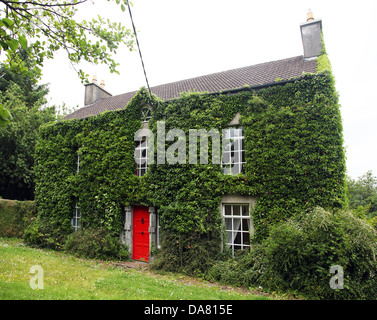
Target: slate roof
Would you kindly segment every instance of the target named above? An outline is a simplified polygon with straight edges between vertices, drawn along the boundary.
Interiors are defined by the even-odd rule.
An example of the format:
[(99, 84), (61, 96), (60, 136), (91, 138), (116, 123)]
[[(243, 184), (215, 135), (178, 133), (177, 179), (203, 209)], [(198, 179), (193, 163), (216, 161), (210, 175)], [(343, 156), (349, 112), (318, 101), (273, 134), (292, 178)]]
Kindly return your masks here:
[[(301, 77), (303, 73), (316, 73), (317, 65), (317, 60), (304, 60), (303, 55), (291, 58), (263, 63), (234, 69), (193, 78), (151, 87), (151, 92), (164, 100), (169, 100), (180, 97), (181, 93), (190, 91), (214, 93), (241, 88), (247, 85), (253, 88), (261, 85), (272, 84), (279, 78), (285, 80)], [(127, 93), (114, 96), (100, 100), (88, 106), (82, 108), (66, 116), (64, 119), (83, 118), (99, 114), (105, 111), (121, 109), (130, 101), (137, 91), (133, 91)]]

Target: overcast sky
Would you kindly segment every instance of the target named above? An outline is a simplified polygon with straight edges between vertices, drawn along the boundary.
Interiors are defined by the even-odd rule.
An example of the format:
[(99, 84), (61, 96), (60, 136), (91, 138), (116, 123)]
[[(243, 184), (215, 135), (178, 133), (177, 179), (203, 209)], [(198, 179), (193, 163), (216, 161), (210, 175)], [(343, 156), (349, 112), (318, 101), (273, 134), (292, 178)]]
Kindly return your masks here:
[[(315, 19), (322, 19), (324, 39), (336, 81), (336, 87), (339, 92), (343, 122), (348, 174), (353, 178), (357, 178), (370, 169), (377, 176), (377, 104), (376, 99), (377, 85), (377, 26), (376, 22), (377, 0), (348, 1), (328, 0), (323, 1), (297, 0), (280, 1), (276, 0), (255, 1), (247, 0), (133, 0), (132, 13), (134, 20), (150, 86), (157, 85), (235, 68), (302, 55), (303, 51), (299, 25), (306, 20), (306, 14), (311, 8)], [(63, 52), (45, 64), (43, 83), (50, 83), (50, 104), (65, 104), (72, 108), (83, 107), (84, 87)], [(120, 75), (110, 74), (105, 67), (86, 64), (81, 65), (90, 76), (97, 75), (98, 81), (105, 80), (106, 89), (114, 95), (136, 90), (146, 84), (138, 52), (129, 52), (128, 48), (119, 49), (116, 57), (119, 63)], [(126, 27), (131, 28), (128, 11), (122, 13), (117, 6), (104, 0), (95, 0), (94, 3), (86, 3), (80, 11), (80, 15), (84, 20), (99, 14), (103, 17), (122, 22)]]

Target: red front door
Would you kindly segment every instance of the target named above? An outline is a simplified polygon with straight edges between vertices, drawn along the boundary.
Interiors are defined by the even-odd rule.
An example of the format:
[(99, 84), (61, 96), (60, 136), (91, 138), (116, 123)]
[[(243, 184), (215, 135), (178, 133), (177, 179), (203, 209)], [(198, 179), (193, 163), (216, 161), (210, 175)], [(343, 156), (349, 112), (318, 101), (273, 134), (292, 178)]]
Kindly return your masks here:
[(133, 209), (133, 259), (137, 260), (148, 261), (149, 257), (149, 212), (148, 207), (140, 206), (135, 206)]

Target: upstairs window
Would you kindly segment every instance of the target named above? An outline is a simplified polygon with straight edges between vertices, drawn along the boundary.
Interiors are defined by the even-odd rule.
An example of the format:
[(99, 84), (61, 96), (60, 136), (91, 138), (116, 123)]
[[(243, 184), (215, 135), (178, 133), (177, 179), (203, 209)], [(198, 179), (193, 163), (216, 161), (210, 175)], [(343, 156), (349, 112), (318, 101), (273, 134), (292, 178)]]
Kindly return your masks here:
[(136, 143), (135, 152), (135, 158), (137, 166), (136, 175), (141, 177), (147, 173), (147, 166), (148, 168), (147, 159), (147, 152), (148, 146), (146, 137), (144, 137), (141, 141), (137, 141)]
[(240, 173), (244, 173), (245, 156), (244, 141), (244, 132), (243, 128), (229, 128), (224, 130), (223, 131), (223, 140), (222, 165), (224, 174), (230, 175), (234, 175)]

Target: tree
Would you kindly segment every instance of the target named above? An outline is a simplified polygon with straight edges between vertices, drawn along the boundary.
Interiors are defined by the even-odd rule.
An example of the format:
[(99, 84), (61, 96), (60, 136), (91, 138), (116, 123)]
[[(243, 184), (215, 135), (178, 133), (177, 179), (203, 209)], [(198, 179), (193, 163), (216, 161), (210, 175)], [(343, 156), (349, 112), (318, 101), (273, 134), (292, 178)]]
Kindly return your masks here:
[[(39, 128), (42, 124), (56, 119), (55, 107), (46, 107), (46, 96), (48, 92), (48, 85), (39, 85), (37, 84), (31, 71), (24, 73), (17, 69), (15, 70), (6, 65), (2, 64), (0, 67), (0, 71), (3, 75), (0, 79), (0, 102), (13, 116), (13, 120), (8, 124), (7, 128), (0, 128), (0, 196), (8, 199), (27, 200), (33, 199), (34, 189), (34, 174), (33, 170), (34, 162), (34, 148), (39, 136)], [(19, 58), (23, 61), (26, 66), (30, 65), (33, 61), (29, 61), (27, 51), (21, 49), (18, 53)]]
[(39, 100), (44, 98), (48, 94), (49, 90), (47, 84), (40, 85), (35, 78), (33, 72), (33, 61), (29, 57), (29, 53), (27, 50), (21, 48), (17, 52), (18, 57), (27, 68), (24, 72), (20, 72), (17, 68), (12, 68), (6, 64), (0, 64), (0, 92), (4, 93), (10, 88), (13, 83), (17, 83), (20, 87), (23, 100), (28, 108), (30, 108)]
[(0, 98), (0, 102), (13, 114), (13, 121), (5, 128), (0, 128), (0, 196), (7, 199), (26, 200), (32, 200), (34, 197), (34, 174), (33, 170), (34, 162), (34, 148), (38, 139), (39, 131), (39, 127), (43, 124), (55, 119), (55, 107), (49, 107), (42, 108), (46, 99), (41, 99), (37, 101), (31, 106), (27, 106), (22, 94), (22, 90), (18, 84), (12, 83), (5, 92), (3, 92)]
[[(37, 80), (41, 75), (41, 68), (46, 58), (52, 58), (55, 52), (60, 49), (64, 49), (67, 53), (69, 59), (74, 67), (84, 60), (96, 64), (100, 62), (109, 66), (110, 72), (117, 72), (117, 64), (112, 57), (120, 45), (124, 44), (133, 51), (133, 33), (120, 24), (105, 20), (99, 17), (90, 21), (76, 21), (75, 16), (79, 6), (89, 0), (0, 0), (0, 54), (5, 51), (8, 56), (8, 62), (24, 72), (28, 69), (16, 53), (18, 49), (28, 49), (31, 61), (34, 61), (31, 68)], [(106, 0), (116, 2), (124, 12), (126, 0)], [(77, 71), (82, 81), (87, 81), (87, 75), (81, 69)]]

